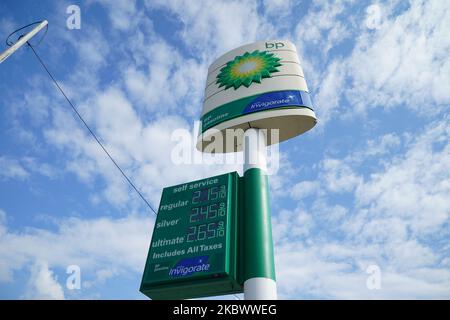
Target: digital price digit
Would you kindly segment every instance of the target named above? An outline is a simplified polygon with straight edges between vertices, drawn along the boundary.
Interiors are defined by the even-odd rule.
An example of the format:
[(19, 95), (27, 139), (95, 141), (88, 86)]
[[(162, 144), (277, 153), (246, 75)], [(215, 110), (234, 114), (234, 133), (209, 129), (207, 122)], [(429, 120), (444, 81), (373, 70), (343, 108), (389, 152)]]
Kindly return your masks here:
[(195, 191), (194, 191), (192, 199), (192, 203), (195, 204), (202, 203), (200, 202), (208, 201), (209, 195), (209, 189), (203, 189)]
[(218, 187), (213, 187), (209, 189), (209, 190), (208, 200), (212, 200), (211, 201), (219, 199), (218, 198)]
[(203, 224), (198, 226), (197, 239), (198, 240), (202, 240), (206, 239), (207, 235), (206, 230), (207, 232), (207, 225), (205, 224)]
[(197, 207), (193, 207), (195, 208), (192, 208), (190, 215), (189, 221), (192, 222), (196, 222), (197, 220), (197, 219), (199, 212), (199, 208)]
[(197, 237), (196, 233), (197, 229), (197, 227), (195, 226), (192, 226), (188, 227), (188, 228), (186, 241), (189, 242), (195, 241)]
[(208, 219), (213, 219), (217, 217), (217, 207), (218, 207), (217, 203), (216, 203), (209, 205), (209, 210)]
[(209, 207), (210, 206), (201, 206), (200, 208), (200, 212), (198, 220), (201, 221), (206, 220), (208, 215)]
[(193, 204), (196, 204), (200, 202), (200, 199), (202, 194), (201, 190), (196, 190), (198, 191), (194, 191), (192, 201)]
[(217, 223), (213, 222), (215, 223), (209, 223), (207, 227), (207, 235), (208, 239), (214, 238), (216, 235), (216, 233)]

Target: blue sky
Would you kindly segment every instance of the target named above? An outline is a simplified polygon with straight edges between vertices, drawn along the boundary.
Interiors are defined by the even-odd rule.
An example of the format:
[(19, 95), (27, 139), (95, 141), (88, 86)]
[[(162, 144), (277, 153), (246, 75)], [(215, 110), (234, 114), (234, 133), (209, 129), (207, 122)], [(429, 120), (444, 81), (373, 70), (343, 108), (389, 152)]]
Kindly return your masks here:
[[(281, 168), (271, 178), (271, 204), (279, 298), (288, 299), (347, 299), (450, 298), (450, 133), (448, 108), (450, 104), (450, 4), (445, 1), (212, 1), (4, 1), (0, 2), (0, 34), (4, 39), (15, 28), (45, 18), (49, 21), (49, 31), (43, 42), (36, 48), (77, 107), (121, 165), (156, 208), (163, 187), (240, 169), (239, 165), (176, 165), (171, 162), (172, 131), (181, 128), (191, 131), (200, 114), (208, 66), (221, 54), (235, 47), (258, 40), (287, 39), (296, 44), (319, 122), (309, 133), (280, 144)], [(155, 217), (125, 182), (72, 113), (28, 48), (24, 47), (0, 66), (0, 221), (0, 298), (145, 299), (138, 290)], [(66, 8), (73, 3), (81, 8), (81, 30), (68, 30)], [(68, 290), (66, 267), (77, 264), (81, 270), (81, 289)], [(369, 265), (380, 268), (380, 289), (372, 290), (367, 286)]]

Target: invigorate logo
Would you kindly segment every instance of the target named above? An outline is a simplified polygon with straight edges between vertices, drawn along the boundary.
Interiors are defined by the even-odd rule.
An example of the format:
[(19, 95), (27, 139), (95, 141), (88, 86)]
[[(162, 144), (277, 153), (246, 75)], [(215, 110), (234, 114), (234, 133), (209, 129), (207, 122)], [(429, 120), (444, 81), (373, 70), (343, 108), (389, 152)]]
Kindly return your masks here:
[(312, 103), (308, 92), (299, 90), (283, 90), (285, 91), (270, 92), (262, 94), (258, 96), (250, 103), (246, 106), (242, 113), (244, 114), (258, 111), (282, 107), (306, 107), (312, 110)]
[(209, 256), (197, 256), (199, 257), (188, 258), (180, 260), (174, 267), (169, 270), (169, 276), (174, 277), (182, 277), (191, 275), (198, 272), (209, 271), (210, 267), (208, 260)]

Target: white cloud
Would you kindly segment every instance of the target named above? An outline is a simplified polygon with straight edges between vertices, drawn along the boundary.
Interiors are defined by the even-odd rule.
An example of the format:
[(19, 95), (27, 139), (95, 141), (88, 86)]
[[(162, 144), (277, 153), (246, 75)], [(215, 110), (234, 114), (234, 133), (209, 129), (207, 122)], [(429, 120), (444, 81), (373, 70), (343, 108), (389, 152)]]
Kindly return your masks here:
[(421, 244), (416, 240), (408, 240), (401, 242), (397, 243), (393, 243), (386, 249), (387, 253), (392, 259), (391, 263), (396, 266), (397, 270), (403, 271), (407, 271), (421, 267), (431, 267), (436, 264), (437, 256), (433, 251), (432, 248), (425, 246)]
[(400, 218), (396, 217), (385, 217), (379, 218), (367, 216), (364, 216), (364, 220), (360, 221), (360, 220), (355, 219), (358, 223), (362, 222), (361, 229), (351, 229), (356, 224), (350, 224), (347, 230), (353, 234), (357, 234), (360, 232), (361, 241), (366, 241), (372, 243), (384, 243), (388, 242), (395, 243), (401, 243), (407, 239), (408, 235), (407, 227)]
[[(277, 259), (277, 275), (281, 293), (283, 297), (312, 298), (376, 299), (431, 298), (450, 298), (450, 269), (446, 258), (449, 253), (448, 240), (450, 236), (447, 226), (450, 220), (450, 168), (449, 117), (429, 124), (421, 133), (412, 137), (406, 133), (402, 136), (388, 133), (376, 139), (369, 140), (364, 149), (356, 149), (342, 158), (325, 158), (318, 167), (318, 180), (299, 182), (290, 194), (295, 199), (300, 199), (297, 208), (292, 211), (282, 210), (273, 216), (273, 229)], [(379, 265), (382, 275), (381, 290), (369, 290), (366, 286), (366, 267), (372, 264)], [(302, 186), (316, 197), (313, 201), (297, 196), (296, 189)], [(380, 162), (381, 166), (365, 167), (367, 161)], [(344, 192), (347, 200), (337, 199), (333, 196)], [(404, 153), (392, 152), (393, 148), (404, 150)], [(325, 189), (329, 192), (320, 192)]]
[[(434, 258), (429, 250), (410, 242), (392, 248), (395, 260), (386, 262), (382, 257), (384, 254), (380, 246), (354, 245), (347, 243), (334, 243), (313, 237), (310, 241), (300, 242), (287, 241), (277, 245), (275, 249), (277, 266), (277, 283), (281, 298), (314, 299), (320, 298), (335, 299), (448, 299), (450, 290), (450, 269), (443, 267), (421, 267), (430, 263)], [(366, 268), (373, 264), (379, 265), (381, 273), (381, 290), (369, 290), (365, 283), (370, 275), (366, 273)]]
[(282, 210), (272, 217), (272, 225), (274, 241), (275, 245), (289, 241), (294, 238), (297, 239), (305, 237), (309, 235), (314, 225), (314, 220), (310, 213), (305, 211), (300, 208), (293, 210)]
[(354, 171), (349, 164), (346, 163), (339, 159), (326, 158), (321, 163), (323, 169), (321, 175), (324, 181), (324, 187), (330, 191), (335, 193), (350, 192), (361, 183), (362, 178), (357, 174)]
[[(53, 268), (59, 268), (65, 271), (68, 265), (79, 265), (83, 275), (91, 274), (94, 282), (106, 280), (112, 274), (105, 271), (114, 266), (113, 274), (124, 274), (131, 272), (141, 273), (143, 269), (151, 235), (154, 218), (134, 215), (130, 215), (123, 218), (116, 218), (102, 217), (94, 219), (64, 218), (57, 223), (54, 231), (45, 229), (28, 227), (21, 231), (9, 230), (4, 218), (1, 227), (3, 231), (0, 235), (0, 261), (8, 263), (0, 263), (0, 281), (12, 281), (15, 271), (23, 270), (29, 264), (36, 264), (32, 271), (31, 283), (39, 289), (39, 285), (51, 284), (51, 273), (48, 269), (47, 265)], [(40, 263), (45, 260), (45, 264)]]
[(340, 60), (335, 60), (329, 64), (326, 70), (323, 74), (323, 78), (317, 88), (318, 91), (314, 99), (314, 104), (316, 108), (318, 119), (320, 119), (319, 126), (324, 126), (342, 108), (341, 96), (344, 91), (343, 83), (345, 82), (346, 70), (344, 66), (344, 62)]
[[(68, 31), (65, 29), (58, 29), (56, 35), (59, 39), (58, 40), (63, 42), (67, 45), (71, 46), (74, 54), (78, 55), (77, 67), (72, 70), (73, 73), (72, 78), (84, 72), (88, 73), (87, 77), (92, 77), (99, 68), (104, 66), (108, 60), (108, 55), (111, 51), (109, 44), (100, 28), (100, 30), (94, 25), (90, 25), (83, 21), (82, 30), (86, 29), (90, 32), (77, 33), (77, 31)], [(80, 81), (76, 84), (76, 91), (80, 89), (78, 86), (84, 87), (86, 84)], [(71, 93), (70, 97), (75, 97)]]
[(98, 66), (106, 64), (106, 56), (109, 51), (109, 47), (107, 41), (102, 38), (101, 34), (97, 31), (93, 31), (91, 35), (92, 39), (85, 41), (78, 42), (78, 54), (81, 61), (88, 64), (94, 66)]
[(281, 298), (301, 298), (305, 299), (318, 298), (333, 298), (354, 299), (366, 296), (371, 293), (365, 287), (365, 281), (366, 275), (362, 270), (359, 272), (352, 272), (352, 266), (349, 258), (338, 261), (329, 258), (327, 253), (322, 255), (318, 246), (312, 243), (304, 244), (298, 243), (286, 243), (276, 248), (277, 269), (277, 281), (279, 288)]
[(264, 0), (263, 3), (265, 10), (266, 14), (270, 16), (276, 16), (279, 18), (280, 16), (284, 16), (290, 14), (291, 12), (292, 1), (288, 0)]
[(368, 145), (365, 151), (365, 157), (378, 156), (385, 154), (394, 148), (400, 146), (401, 141), (397, 134), (389, 133), (382, 136), (378, 139), (373, 139), (368, 141)]
[(47, 163), (40, 163), (36, 158), (27, 156), (20, 158), (15, 158), (8, 156), (0, 156), (0, 180), (14, 180), (12, 179), (22, 180), (22, 181), (30, 178), (34, 174), (40, 175), (49, 178), (55, 178), (57, 174), (57, 169)]
[(64, 299), (64, 292), (62, 287), (55, 276), (54, 276), (47, 263), (43, 261), (37, 261), (31, 268), (31, 272), (29, 281), (27, 285), (26, 292), (22, 298), (29, 299), (45, 299), (60, 300)]
[(137, 15), (136, 0), (116, 0), (113, 2), (102, 0), (98, 1), (109, 11), (109, 17), (112, 23), (113, 27), (119, 30), (128, 30), (131, 26), (135, 26), (135, 23), (138, 18)]
[(8, 157), (2, 156), (0, 156), (0, 178), (3, 179), (20, 179), (22, 180), (28, 177), (29, 175), (28, 171), (16, 160)]
[(320, 44), (320, 49), (322, 54), (322, 58), (326, 58), (328, 51), (345, 39), (350, 36), (346, 21), (350, 18), (342, 19), (342, 16), (348, 13), (344, 11), (351, 1), (336, 1), (330, 2), (324, 1), (320, 1), (313, 4), (303, 19), (300, 20), (297, 25), (295, 31), (295, 37), (300, 44), (300, 48), (303, 49), (306, 42), (309, 42), (315, 45)]
[(403, 106), (423, 115), (434, 115), (443, 110), (450, 101), (448, 87), (450, 87), (450, 63), (446, 54), (450, 45), (450, 40), (446, 35), (450, 27), (448, 16), (450, 12), (450, 7), (447, 2), (439, 1), (415, 1), (409, 3), (409, 9), (397, 16), (386, 19), (378, 30), (368, 30), (359, 36), (352, 54), (344, 63), (348, 67), (349, 79), (344, 86), (351, 84), (346, 91), (347, 98), (356, 111), (361, 112), (377, 107), (388, 108)]
[(341, 222), (348, 218), (349, 208), (338, 204), (331, 204), (327, 202), (323, 196), (322, 192), (320, 197), (313, 202), (311, 211), (314, 216), (316, 220), (320, 221), (320, 224), (327, 226), (327, 231), (334, 231), (335, 229), (339, 229)]
[(298, 22), (291, 36), (297, 47), (309, 87), (313, 95), (313, 103), (319, 119), (318, 126), (315, 130), (322, 128), (332, 118), (340, 115), (339, 112), (342, 111), (343, 102), (341, 97), (345, 89), (345, 82), (347, 70), (346, 61), (341, 54), (337, 55), (331, 55), (329, 51), (338, 46), (346, 40), (352, 37), (358, 31), (355, 25), (355, 21), (354, 12), (351, 5), (352, 1), (336, 1), (332, 2), (322, 1), (311, 3), (306, 13)]
[(157, 114), (180, 113), (189, 117), (200, 112), (207, 71), (207, 64), (200, 63), (193, 59), (186, 59), (179, 53), (177, 49), (169, 45), (165, 40), (154, 40), (149, 46), (147, 44), (140, 48), (135, 49), (135, 54), (142, 52), (145, 60), (145, 67), (137, 69), (135, 65), (131, 65), (126, 68), (124, 72), (124, 79), (126, 87), (132, 99), (138, 102), (142, 109), (153, 112)]
[[(430, 117), (444, 111), (450, 100), (449, 90), (450, 84), (450, 63), (447, 57), (450, 41), (446, 34), (450, 28), (449, 16), (450, 6), (446, 1), (418, 1), (410, 2), (405, 10), (400, 9), (402, 3), (397, 1), (383, 5), (379, 4), (368, 6), (369, 13), (373, 16), (373, 8), (379, 8), (380, 18), (375, 29), (367, 25), (368, 21), (354, 16), (353, 7), (344, 1), (330, 3), (326, 2), (315, 4), (298, 24), (293, 35), (303, 61), (306, 78), (312, 91), (315, 105), (322, 127), (332, 118), (351, 117), (358, 115), (366, 115), (375, 108), (390, 109), (399, 107), (408, 109), (422, 116)], [(353, 35), (355, 42), (337, 55), (330, 55), (329, 50)]]
[(84, 288), (90, 288), (96, 286), (103, 285), (107, 280), (121, 275), (120, 271), (113, 267), (109, 267), (95, 271), (95, 279), (91, 281), (83, 281), (82, 286)]
[[(272, 24), (258, 14), (257, 3), (250, 1), (179, 1), (176, 0), (172, 1), (145, 1), (149, 8), (158, 7), (162, 7), (171, 11), (171, 13), (176, 14), (183, 23), (183, 29), (180, 33), (180, 37), (187, 47), (194, 50), (204, 56), (214, 60), (218, 55), (248, 42), (252, 42), (259, 37), (266, 39), (272, 37), (274, 30)], [(209, 63), (213, 63), (210, 59)]]
[(420, 233), (424, 232), (428, 233), (441, 226), (448, 220), (450, 213), (450, 165), (449, 161), (450, 153), (448, 119), (432, 123), (421, 136), (420, 135), (412, 142), (404, 156), (395, 158), (390, 163), (386, 163), (384, 171), (372, 174), (370, 180), (363, 184), (359, 185), (356, 191), (356, 198), (360, 208), (367, 208), (372, 215), (383, 215), (400, 217), (409, 224), (412, 232)]
[(290, 196), (294, 199), (298, 200), (309, 196), (313, 194), (318, 191), (319, 185), (320, 184), (316, 181), (301, 181), (293, 186), (290, 193)]

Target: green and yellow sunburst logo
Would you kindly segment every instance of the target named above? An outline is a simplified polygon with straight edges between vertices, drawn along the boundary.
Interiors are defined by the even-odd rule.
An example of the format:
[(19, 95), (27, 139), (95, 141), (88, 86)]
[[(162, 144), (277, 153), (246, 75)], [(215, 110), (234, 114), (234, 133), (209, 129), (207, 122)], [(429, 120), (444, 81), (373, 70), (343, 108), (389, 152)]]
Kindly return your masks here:
[(257, 50), (251, 53), (247, 52), (243, 55), (235, 57), (232, 61), (228, 62), (226, 66), (221, 69), (216, 82), (219, 86), (219, 88), (225, 86), (225, 90), (231, 87), (237, 89), (242, 85), (249, 87), (254, 82), (260, 83), (262, 79), (271, 77), (271, 73), (280, 71), (276, 68), (282, 65), (278, 62), (282, 59), (275, 56), (275, 54)]

